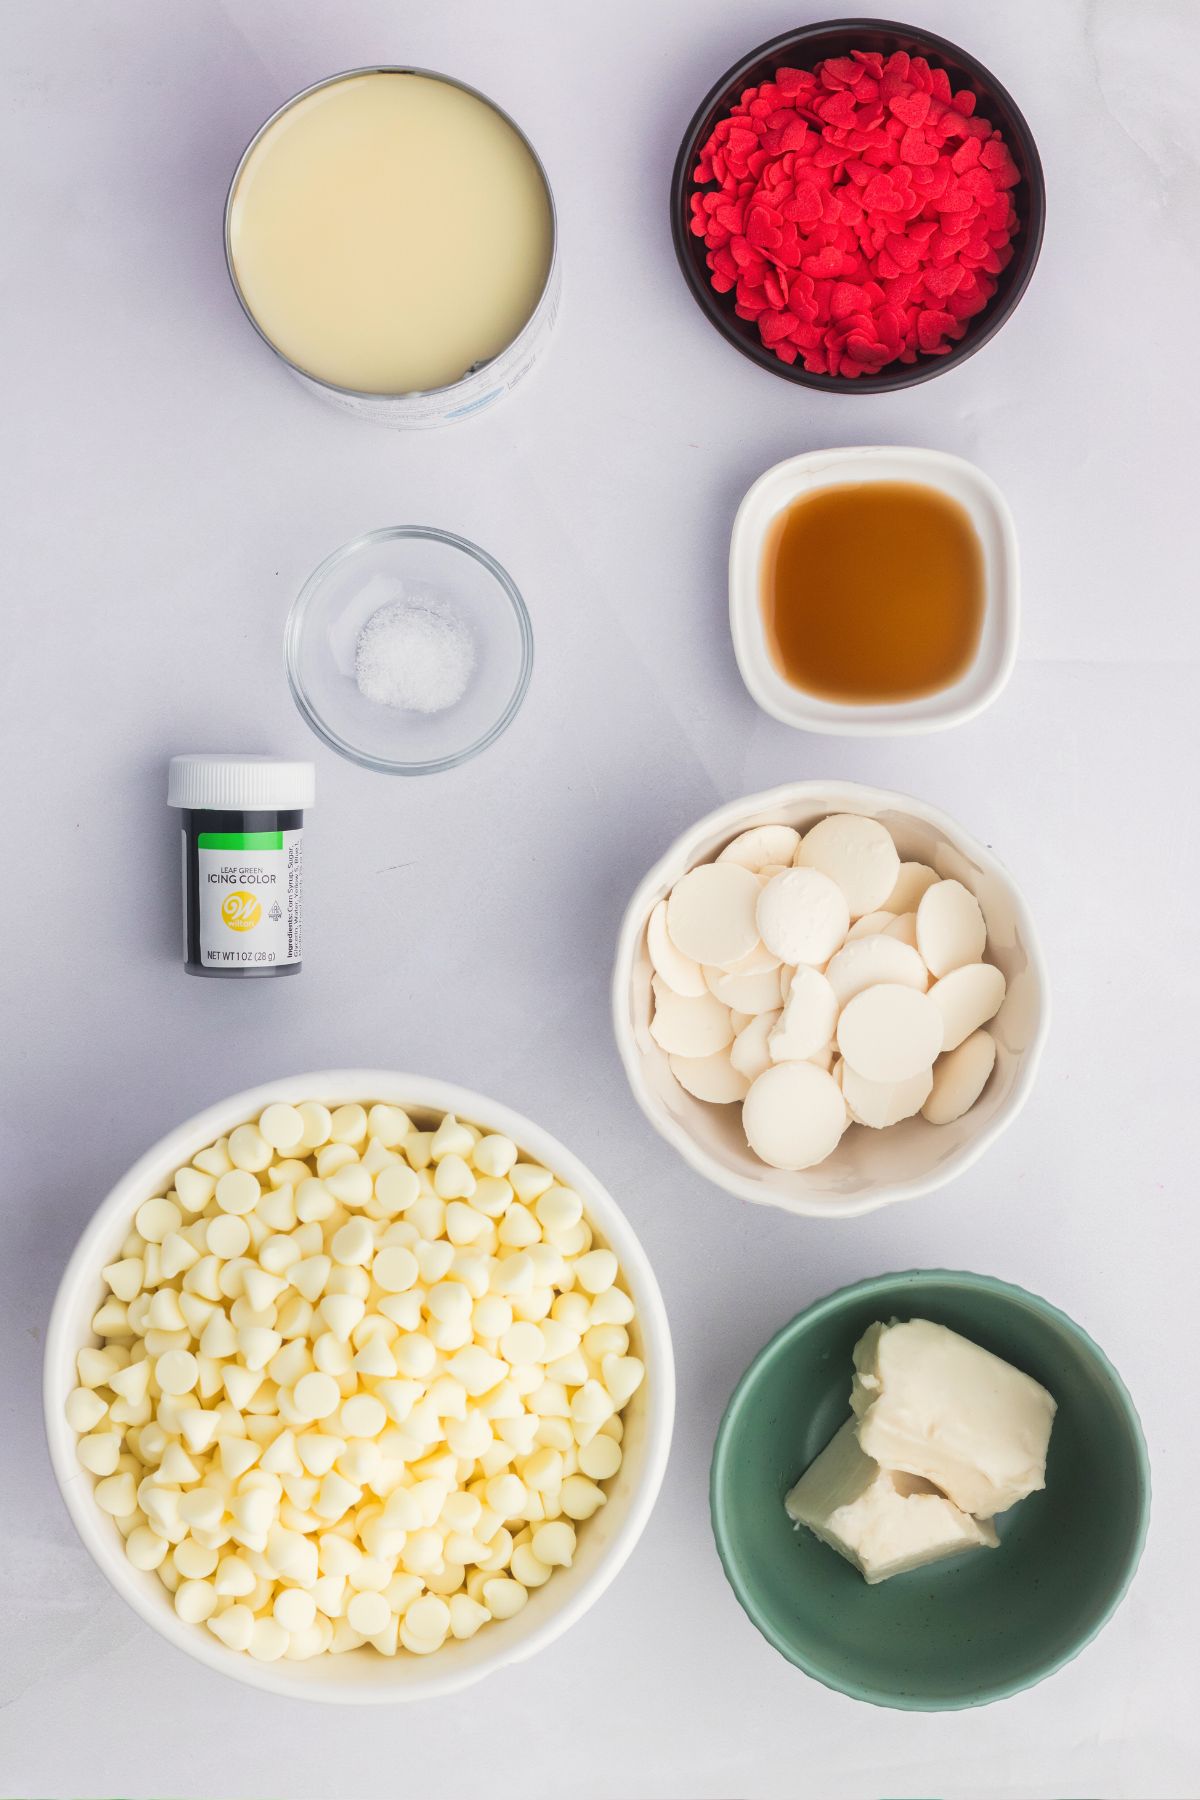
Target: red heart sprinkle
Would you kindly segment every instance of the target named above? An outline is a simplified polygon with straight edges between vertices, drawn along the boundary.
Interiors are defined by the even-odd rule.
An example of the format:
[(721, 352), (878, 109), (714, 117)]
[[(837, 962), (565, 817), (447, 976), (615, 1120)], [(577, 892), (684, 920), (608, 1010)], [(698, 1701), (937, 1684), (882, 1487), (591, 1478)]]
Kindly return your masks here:
[(897, 361), (947, 354), (996, 293), (996, 278), (1011, 259), (1019, 219), (1011, 197), (1022, 177), (1008, 146), (989, 121), (975, 116), (976, 96), (967, 89), (954, 93), (947, 72), (919, 57), (857, 50), (806, 70), (779, 68), (774, 79), (745, 89), (697, 153), (688, 205), (690, 230), (703, 245), (712, 286), (772, 352), (789, 365), (802, 356), (805, 370), (854, 380)]

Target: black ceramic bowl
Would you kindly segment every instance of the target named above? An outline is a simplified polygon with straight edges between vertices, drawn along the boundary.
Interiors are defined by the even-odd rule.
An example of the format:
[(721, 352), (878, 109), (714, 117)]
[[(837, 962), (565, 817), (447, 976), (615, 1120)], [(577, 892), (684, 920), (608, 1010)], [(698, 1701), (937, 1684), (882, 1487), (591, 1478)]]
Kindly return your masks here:
[[(794, 384), (833, 392), (869, 394), (913, 386), (955, 367), (991, 339), (1014, 311), (1031, 278), (1039, 255), (1045, 224), (1045, 183), (1040, 158), (1028, 124), (1009, 93), (979, 61), (944, 38), (892, 20), (850, 18), (812, 24), (783, 34), (756, 48), (721, 76), (695, 112), (682, 141), (671, 181), (671, 224), (676, 256), (691, 293), (712, 324), (731, 344), (759, 366)], [(997, 278), (997, 290), (985, 310), (969, 322), (965, 335), (943, 356), (921, 356), (913, 363), (891, 363), (877, 373), (852, 379), (805, 371), (800, 361), (788, 366), (761, 343), (756, 324), (736, 317), (733, 294), (718, 294), (711, 285), (704, 241), (691, 234), (689, 202), (700, 148), (745, 88), (771, 78), (781, 65), (809, 69), (823, 59), (856, 50), (907, 51), (945, 69), (955, 87), (967, 86), (978, 95), (978, 112), (1001, 130), (1022, 177), (1013, 194), (1019, 218), (1012, 260)]]

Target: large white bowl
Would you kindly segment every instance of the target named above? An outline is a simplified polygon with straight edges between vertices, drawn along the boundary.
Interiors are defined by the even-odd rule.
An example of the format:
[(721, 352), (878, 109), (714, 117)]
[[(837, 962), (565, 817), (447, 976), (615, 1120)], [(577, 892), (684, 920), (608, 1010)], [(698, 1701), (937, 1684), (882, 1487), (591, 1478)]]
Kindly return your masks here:
[[(149, 1150), (102, 1202), (71, 1257), (53, 1308), (45, 1353), (43, 1401), (53, 1470), (76, 1528), (98, 1567), (141, 1618), (179, 1649), (233, 1679), (292, 1698), (342, 1703), (385, 1703), (439, 1696), (469, 1685), (503, 1666), (527, 1659), (560, 1635), (596, 1602), (621, 1568), (644, 1528), (657, 1496), (668, 1457), (674, 1410), (674, 1371), (668, 1323), (659, 1288), (641, 1245), (617, 1204), (586, 1167), (549, 1133), (502, 1104), (439, 1080), (377, 1070), (321, 1072), (290, 1077), (233, 1096), (196, 1115)], [(580, 1195), (596, 1237), (614, 1250), (637, 1313), (630, 1329), (633, 1349), (646, 1363), (647, 1377), (624, 1411), (623, 1465), (607, 1487), (608, 1503), (580, 1528), (575, 1563), (532, 1594), (519, 1616), (489, 1625), (470, 1641), (450, 1642), (429, 1658), (380, 1656), (365, 1649), (298, 1662), (263, 1663), (227, 1648), (203, 1627), (182, 1623), (156, 1574), (133, 1568), (115, 1524), (94, 1502), (92, 1479), (76, 1461), (76, 1437), (63, 1415), (67, 1395), (76, 1384), (75, 1359), (79, 1347), (97, 1341), (89, 1323), (105, 1293), (100, 1270), (117, 1256), (138, 1204), (168, 1187), (174, 1171), (207, 1145), (276, 1100), (296, 1102), (313, 1098), (331, 1107), (353, 1101), (393, 1103), (416, 1115), (451, 1112), (488, 1130), (510, 1136), (527, 1156), (545, 1165)]]
[[(1015, 1118), (1031, 1089), (1049, 1023), (1047, 977), (1030, 915), (1014, 882), (998, 859), (941, 811), (906, 796), (855, 784), (811, 782), (787, 785), (737, 800), (705, 817), (676, 841), (637, 887), (620, 930), (613, 981), (613, 1013), (617, 1043), (634, 1096), (651, 1123), (697, 1172), (737, 1196), (805, 1215), (844, 1219), (939, 1188), (971, 1165)], [(787, 823), (802, 831), (830, 813), (859, 813), (880, 820), (892, 834), (902, 859), (923, 862), (966, 885), (981, 904), (988, 930), (988, 957), (1002, 969), (1008, 983), (1005, 1001), (989, 1028), (998, 1043), (995, 1071), (977, 1105), (952, 1125), (934, 1126), (918, 1116), (881, 1133), (854, 1126), (829, 1158), (812, 1169), (792, 1173), (769, 1168), (748, 1149), (741, 1126), (740, 1107), (707, 1105), (684, 1092), (670, 1071), (668, 1058), (650, 1035), (652, 970), (645, 941), (649, 913), (688, 869), (712, 859), (737, 833), (761, 823)]]

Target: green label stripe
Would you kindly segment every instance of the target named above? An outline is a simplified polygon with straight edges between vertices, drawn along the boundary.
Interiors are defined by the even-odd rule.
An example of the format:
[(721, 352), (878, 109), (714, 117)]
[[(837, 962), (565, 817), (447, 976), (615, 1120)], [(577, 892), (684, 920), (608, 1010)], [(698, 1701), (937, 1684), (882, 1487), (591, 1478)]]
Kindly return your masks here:
[(212, 850), (239, 850), (250, 851), (283, 850), (283, 834), (281, 830), (273, 831), (238, 833), (199, 833), (198, 838), (198, 848)]

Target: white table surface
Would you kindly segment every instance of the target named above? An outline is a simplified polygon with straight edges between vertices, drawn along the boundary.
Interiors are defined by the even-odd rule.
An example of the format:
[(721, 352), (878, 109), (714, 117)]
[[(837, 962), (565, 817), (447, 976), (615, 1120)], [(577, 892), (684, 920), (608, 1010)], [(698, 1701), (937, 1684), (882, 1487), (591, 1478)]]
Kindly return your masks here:
[[(1197, 866), (1193, 767), (1197, 637), (1194, 571), (1199, 8), (1150, 0), (924, 0), (914, 15), (973, 49), (1015, 91), (1040, 142), (1050, 191), (1047, 245), (1029, 295), (996, 343), (944, 379), (883, 399), (809, 395), (757, 371), (719, 341), (682, 287), (667, 232), (666, 183), (682, 127), (711, 80), (745, 48), (828, 6), (613, 0), (600, 9), (545, 0), (115, 1), (89, 8), (42, 0), (7, 13), (2, 82), (5, 393), (3, 742), (3, 1418), (0, 1795), (268, 1800), (778, 1796), (1189, 1796), (1200, 1788), (1196, 1637), (1196, 1196), (1193, 1154)], [(304, 1707), (234, 1685), (169, 1649), (109, 1591), (70, 1528), (43, 1451), (38, 1380), (44, 1324), (67, 1252), (101, 1195), (150, 1140), (209, 1101), (280, 1072), (371, 1063), (438, 1073), (516, 1104), (575, 1147), (625, 1205), (658, 1270), (674, 1328), (680, 1380), (675, 1446), (659, 1508), (629, 1566), (597, 1608), (544, 1657), (440, 1705), (364, 1713)], [(705, 1475), (716, 1422), (736, 1376), (773, 1329), (821, 1292), (867, 1274), (916, 1264), (985, 1269), (1046, 1294), (1092, 1330), (1129, 1381), (1153, 1447), (1155, 1498), (1149, 1546), (1131, 1596), (1096, 1645), (1041, 1688), (972, 1715), (907, 1716), (853, 1704), (803, 1678), (759, 1638), (727, 1589), (708, 1534)], [(791, 778), (820, 774), (892, 785), (944, 806), (1006, 858), (1034, 906), (1052, 969), (1056, 1019), (1037, 1091), (1019, 1123), (977, 1168), (936, 1197), (843, 1224), (800, 1221), (741, 1205), (692, 1175), (635, 1111), (608, 1030), (609, 950), (627, 893), (668, 840), (717, 802)], [(221, 207), (230, 170), (261, 118), (315, 77), (380, 58), (443, 67), (488, 90), (526, 126), (552, 172), (562, 223), (566, 302), (544, 365), (503, 407), (441, 435), (393, 435), (323, 408), (273, 361), (240, 316), (222, 266)], [(1025, 611), (1017, 674), (992, 712), (950, 735), (844, 742), (795, 734), (756, 711), (737, 678), (724, 617), (727, 536), (737, 499), (764, 467), (799, 449), (876, 440), (937, 446), (979, 460), (1009, 495), (1022, 543)], [(280, 665), (281, 624), (314, 563), (363, 529), (407, 520), (443, 524), (489, 547), (524, 589), (537, 633), (537, 672), (518, 724), (479, 762), (429, 782), (366, 774), (316, 744), (291, 703)], [(212, 747), (314, 757), (320, 798), (309, 822), (306, 969), (281, 985), (188, 981), (178, 961), (177, 825), (164, 806), (167, 756)]]

